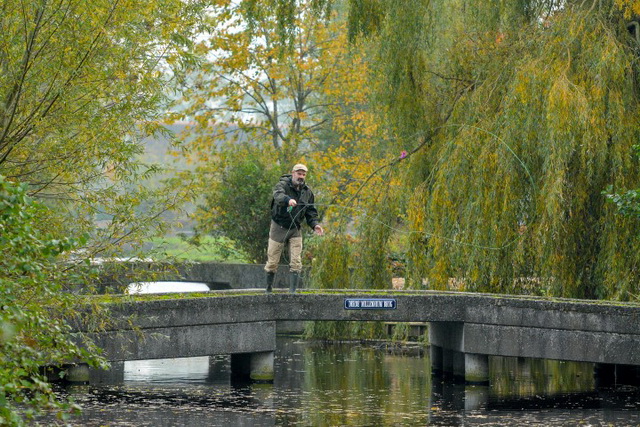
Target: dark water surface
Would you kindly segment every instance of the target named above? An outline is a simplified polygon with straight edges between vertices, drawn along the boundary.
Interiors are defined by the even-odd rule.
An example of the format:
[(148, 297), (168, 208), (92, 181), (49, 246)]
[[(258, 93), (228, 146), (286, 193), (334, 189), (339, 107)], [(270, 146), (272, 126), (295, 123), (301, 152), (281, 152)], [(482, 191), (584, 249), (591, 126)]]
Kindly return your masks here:
[(623, 426), (640, 424), (640, 390), (635, 386), (595, 388), (592, 364), (506, 358), (490, 358), (491, 386), (463, 386), (431, 376), (428, 351), (378, 345), (342, 344), (322, 345), (279, 337), (275, 362), (276, 376), (273, 384), (231, 384), (228, 357), (219, 357), (127, 362), (94, 384), (68, 387), (60, 392), (70, 394), (84, 409), (83, 415), (70, 419), (69, 424), (75, 426), (385, 426), (408, 425), (485, 426), (506, 425), (550, 425)]

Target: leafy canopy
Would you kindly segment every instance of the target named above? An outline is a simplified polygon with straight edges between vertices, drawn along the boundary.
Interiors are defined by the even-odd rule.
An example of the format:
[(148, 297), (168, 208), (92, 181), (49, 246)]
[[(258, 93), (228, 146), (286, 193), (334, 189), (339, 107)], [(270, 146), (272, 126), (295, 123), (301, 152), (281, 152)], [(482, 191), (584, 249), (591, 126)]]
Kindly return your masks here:
[[(412, 146), (409, 210), (411, 279), (416, 287), (426, 278), (431, 287), (444, 288), (455, 284), (469, 290), (545, 293), (562, 296), (631, 299), (638, 291), (638, 222), (619, 216), (601, 193), (608, 185), (618, 188), (639, 182), (637, 164), (629, 153), (638, 136), (637, 54), (622, 14), (614, 4), (605, 2), (488, 2), (469, 5), (456, 1), (418, 2), (412, 15), (400, 3), (389, 2), (385, 11), (380, 50), (387, 55), (385, 78), (389, 86), (390, 120)], [(412, 56), (405, 46), (418, 47)]]
[(80, 347), (66, 322), (79, 300), (64, 287), (77, 283), (67, 265), (60, 263), (60, 255), (83, 243), (81, 239), (55, 239), (33, 224), (46, 208), (32, 201), (27, 195), (27, 185), (14, 185), (0, 175), (0, 251), (3, 255), (0, 261), (0, 308), (0, 425), (22, 424), (23, 416), (30, 417), (43, 408), (56, 408), (62, 411), (68, 411), (75, 407), (66, 402), (58, 401), (46, 379), (41, 374), (42, 367), (62, 365), (66, 363), (86, 362), (95, 367), (104, 367), (105, 363), (91, 347)]
[[(363, 114), (363, 106), (372, 90), (368, 86), (368, 69), (364, 54), (347, 43), (344, 19), (335, 14), (323, 16), (314, 2), (299, 2), (291, 11), (291, 25), (284, 38), (279, 8), (269, 10), (252, 2), (222, 1), (211, 10), (211, 34), (197, 46), (204, 64), (193, 71), (186, 81), (178, 119), (189, 121), (190, 126), (183, 136), (182, 152), (199, 166), (195, 175), (201, 185), (204, 201), (199, 212), (199, 223), (206, 232), (221, 232), (234, 239), (260, 261), (264, 259), (268, 229), (270, 193), (279, 175), (288, 172), (294, 163), (305, 160), (311, 167), (310, 181), (328, 205), (354, 193), (360, 179), (376, 164), (370, 151), (356, 148), (364, 140), (368, 148), (374, 145), (368, 139), (375, 135), (376, 123), (371, 114)], [(359, 170), (359, 175), (354, 181), (350, 170)], [(351, 157), (355, 151), (364, 156)]]
[[(408, 3), (400, 1), (356, 0), (350, 2), (350, 32), (378, 44), (380, 96), (389, 133), (397, 136), (395, 149), (407, 151), (411, 167), (398, 172), (405, 190), (395, 193), (397, 205), (406, 206), (408, 246), (409, 285), (500, 292), (533, 293), (578, 297), (628, 299), (638, 296), (639, 224), (636, 215), (618, 216), (614, 204), (607, 204), (603, 190), (611, 186), (613, 194), (638, 186), (638, 160), (631, 154), (639, 136), (638, 97), (638, 44), (628, 29), (639, 28), (627, 22), (640, 11), (639, 1), (567, 1), (551, 0), (467, 2), (460, 0), (425, 0)], [(617, 200), (626, 211), (634, 209), (632, 192)], [(379, 248), (385, 243), (372, 238), (371, 242)], [(391, 162), (394, 167), (409, 163)]]
[[(191, 61), (189, 39), (198, 26), (198, 18), (205, 5), (191, 0), (117, 1), (26, 0), (2, 2), (0, 20), (0, 174), (0, 318), (0, 424), (20, 424), (25, 407), (27, 416), (40, 409), (57, 406), (49, 386), (38, 373), (38, 367), (85, 360), (95, 366), (101, 363), (94, 348), (77, 346), (64, 319), (74, 317), (79, 299), (65, 286), (85, 284), (76, 261), (63, 264), (58, 260), (73, 248), (77, 255), (88, 248), (87, 257), (113, 250), (155, 228), (164, 209), (175, 204), (183, 196), (179, 190), (149, 190), (141, 181), (156, 170), (138, 163), (136, 157), (142, 150), (141, 138), (160, 130), (159, 118), (167, 104), (167, 87), (173, 82), (167, 76), (178, 79), (185, 64)], [(104, 227), (96, 227), (97, 220), (102, 220)], [(83, 236), (74, 241), (67, 236)]]
[(2, 2), (0, 58), (0, 173), (10, 180), (28, 183), (30, 194), (56, 208), (49, 211), (51, 228), (58, 228), (62, 234), (80, 234), (94, 227), (94, 218), (111, 220), (108, 227), (91, 233), (104, 245), (96, 247), (96, 251), (105, 250), (104, 241), (119, 242), (133, 236), (132, 229), (154, 222), (149, 219), (176, 197), (174, 192), (151, 205), (149, 217), (143, 214), (142, 199), (154, 200), (152, 192), (139, 185), (142, 179), (155, 172), (154, 168), (139, 164), (135, 157), (144, 150), (140, 139), (161, 130), (159, 118), (164, 112), (171, 75), (178, 77), (183, 66), (193, 58), (187, 52), (191, 44), (188, 37), (196, 30), (197, 19), (203, 6), (194, 1), (162, 0), (141, 3), (129, 0), (80, 2), (74, 0)]

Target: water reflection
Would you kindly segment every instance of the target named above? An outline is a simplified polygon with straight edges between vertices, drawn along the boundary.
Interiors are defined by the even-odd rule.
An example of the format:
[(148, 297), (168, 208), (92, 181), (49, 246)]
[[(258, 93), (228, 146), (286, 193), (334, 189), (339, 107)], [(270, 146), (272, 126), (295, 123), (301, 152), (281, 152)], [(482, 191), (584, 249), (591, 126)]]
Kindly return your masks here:
[(431, 376), (428, 353), (418, 349), (352, 344), (322, 345), (288, 339), (279, 339), (276, 353), (275, 380), (273, 384), (238, 384), (231, 381), (228, 356), (154, 361), (126, 362), (88, 386), (71, 386), (62, 392), (72, 394), (85, 409), (83, 416), (72, 419), (69, 425), (96, 426), (203, 426), (342, 425), (347, 426), (428, 425), (572, 425), (581, 423), (595, 425), (637, 425), (640, 421), (639, 393), (636, 387), (597, 389), (593, 379), (593, 365), (496, 357), (490, 359), (491, 386), (465, 386)]
[(165, 383), (169, 384), (178, 382), (193, 383), (205, 383), (209, 380), (210, 364), (210, 359), (214, 366), (217, 360), (224, 364), (224, 360), (214, 357), (194, 357), (191, 358), (151, 360), (129, 361), (124, 362), (123, 380), (129, 383), (156, 383), (160, 384)]
[(594, 389), (595, 385), (594, 374), (594, 365), (590, 363), (570, 362), (535, 359), (496, 357), (491, 357), (490, 362), (490, 371), (493, 371), (492, 380), (492, 395), (503, 397), (509, 396), (522, 397), (541, 395), (550, 395), (575, 392)]
[(392, 349), (381, 349), (350, 344), (318, 346), (305, 346), (303, 359), (305, 376), (303, 389), (309, 391), (309, 396), (299, 403), (305, 416), (302, 422), (306, 425), (395, 425), (405, 423), (416, 425), (423, 425), (428, 421), (429, 409), (425, 403), (429, 401), (430, 391), (430, 366), (428, 358), (421, 354), (413, 357), (398, 354)]

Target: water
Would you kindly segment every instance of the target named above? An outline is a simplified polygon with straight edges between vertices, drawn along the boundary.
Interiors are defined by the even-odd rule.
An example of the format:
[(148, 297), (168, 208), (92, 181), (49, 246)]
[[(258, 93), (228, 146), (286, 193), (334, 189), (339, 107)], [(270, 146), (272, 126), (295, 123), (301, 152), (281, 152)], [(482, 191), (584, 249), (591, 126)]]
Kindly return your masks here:
[(402, 348), (353, 344), (320, 345), (287, 338), (278, 338), (274, 384), (231, 384), (228, 357), (221, 356), (200, 358), (129, 362), (90, 385), (70, 386), (62, 391), (74, 397), (84, 408), (83, 415), (71, 419), (69, 425), (80, 426), (342, 426), (452, 425), (492, 426), (499, 425), (640, 425), (640, 392), (637, 387), (595, 388), (592, 364), (505, 358), (490, 358), (491, 386), (465, 386), (431, 377), (428, 355), (419, 348)]

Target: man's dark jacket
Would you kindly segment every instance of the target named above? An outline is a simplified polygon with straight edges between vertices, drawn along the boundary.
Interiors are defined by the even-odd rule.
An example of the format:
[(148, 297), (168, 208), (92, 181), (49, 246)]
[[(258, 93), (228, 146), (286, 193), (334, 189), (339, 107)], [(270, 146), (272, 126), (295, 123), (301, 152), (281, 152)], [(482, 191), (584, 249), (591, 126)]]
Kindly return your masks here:
[[(291, 174), (282, 175), (279, 181), (275, 186), (273, 192), (273, 198), (271, 204), (272, 219), (279, 225), (290, 230), (294, 226), (298, 229), (300, 229), (302, 219), (304, 218), (309, 226), (313, 229), (319, 222), (317, 210), (315, 206), (314, 195), (311, 189), (305, 183), (299, 190), (294, 186)], [(297, 204), (290, 212), (287, 210), (290, 199), (296, 200)]]

